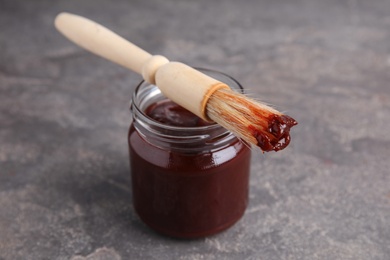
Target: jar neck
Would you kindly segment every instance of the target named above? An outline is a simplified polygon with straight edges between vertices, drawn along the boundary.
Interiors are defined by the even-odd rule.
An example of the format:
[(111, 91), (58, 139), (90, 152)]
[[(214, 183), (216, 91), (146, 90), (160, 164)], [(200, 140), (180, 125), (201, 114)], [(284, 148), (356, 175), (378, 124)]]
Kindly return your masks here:
[[(134, 91), (131, 106), (132, 116), (133, 120), (132, 124), (135, 130), (144, 140), (154, 146), (179, 152), (198, 153), (211, 151), (223, 148), (239, 140), (233, 134), (224, 128), (217, 124), (213, 124), (204, 126), (188, 127), (167, 125), (154, 120), (148, 116), (145, 112), (149, 106), (166, 98), (157, 87), (146, 82), (142, 81)], [(242, 87), (237, 81), (226, 75), (212, 70), (198, 69), (202, 72), (210, 75), (227, 84), (232, 88), (242, 92)]]

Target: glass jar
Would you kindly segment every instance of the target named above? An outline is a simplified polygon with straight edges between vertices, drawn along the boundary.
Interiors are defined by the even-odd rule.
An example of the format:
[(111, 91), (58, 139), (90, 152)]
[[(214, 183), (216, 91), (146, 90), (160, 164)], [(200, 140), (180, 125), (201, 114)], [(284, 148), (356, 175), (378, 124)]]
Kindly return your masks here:
[[(143, 81), (137, 87), (133, 95), (131, 107), (133, 120), (129, 130), (128, 141), (132, 181), (133, 203), (135, 210), (143, 222), (153, 229), (166, 235), (183, 238), (194, 238), (212, 235), (228, 228), (240, 219), (244, 213), (248, 202), (248, 188), (251, 152), (249, 146), (241, 141), (228, 131), (217, 124), (193, 127), (171, 126), (155, 121), (148, 116), (145, 111), (148, 107), (162, 100), (166, 99), (157, 87)], [(222, 73), (205, 69), (197, 69), (204, 73), (225, 83), (235, 90), (242, 91), (241, 85), (231, 77)]]

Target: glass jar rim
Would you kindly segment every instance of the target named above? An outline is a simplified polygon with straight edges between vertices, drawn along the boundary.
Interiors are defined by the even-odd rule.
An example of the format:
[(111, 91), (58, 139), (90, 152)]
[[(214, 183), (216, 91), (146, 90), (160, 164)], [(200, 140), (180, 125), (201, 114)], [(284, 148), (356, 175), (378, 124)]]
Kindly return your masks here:
[[(215, 122), (209, 125), (201, 126), (194, 126), (190, 127), (184, 126), (175, 126), (167, 125), (152, 119), (136, 104), (134, 104), (134, 100), (137, 100), (137, 95), (144, 84), (148, 83), (143, 79), (136, 87), (133, 93), (132, 98), (130, 105), (130, 109), (135, 108), (140, 115), (142, 115), (143, 119), (147, 121), (150, 124), (152, 124), (158, 127), (164, 128), (168, 130), (176, 131), (180, 131), (201, 132), (215, 130), (219, 128), (223, 128), (218, 124)], [(236, 86), (227, 85), (234, 90), (244, 94), (244, 89), (240, 83), (236, 79), (229, 75), (225, 73), (212, 69), (205, 68), (199, 67), (193, 67), (196, 69), (206, 74), (210, 73), (213, 74), (218, 74), (233, 82)], [(219, 80), (223, 82), (220, 78)], [(154, 84), (149, 84), (152, 85)]]

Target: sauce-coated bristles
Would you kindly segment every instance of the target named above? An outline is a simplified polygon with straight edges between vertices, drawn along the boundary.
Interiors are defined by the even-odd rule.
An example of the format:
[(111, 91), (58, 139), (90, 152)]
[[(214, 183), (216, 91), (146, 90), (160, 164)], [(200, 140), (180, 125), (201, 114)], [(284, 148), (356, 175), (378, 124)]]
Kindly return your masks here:
[(291, 127), (297, 124), (295, 120), (288, 116), (283, 114), (268, 106), (249, 98), (246, 96), (229, 89), (221, 89), (214, 92), (208, 100), (206, 108), (206, 112), (209, 118), (227, 129), (246, 142), (258, 146), (264, 151), (276, 151), (284, 149), (290, 143), (290, 136), (289, 132)]

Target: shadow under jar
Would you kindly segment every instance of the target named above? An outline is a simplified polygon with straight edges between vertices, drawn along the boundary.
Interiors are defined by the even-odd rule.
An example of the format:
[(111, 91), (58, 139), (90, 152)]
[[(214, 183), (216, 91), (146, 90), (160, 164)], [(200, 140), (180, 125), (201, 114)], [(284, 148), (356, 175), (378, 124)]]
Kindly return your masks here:
[[(196, 238), (211, 235), (226, 229), (238, 221), (244, 213), (248, 202), (248, 194), (250, 163), (251, 152), (249, 146), (241, 141), (228, 131), (215, 123), (208, 123), (166, 99), (157, 87), (143, 81), (137, 87), (133, 95), (131, 108), (133, 120), (129, 130), (128, 141), (132, 181), (133, 203), (135, 210), (143, 222), (153, 229), (165, 235), (181, 238)], [(216, 71), (203, 69), (198, 70), (227, 84), (233, 89), (242, 92), (243, 90), (240, 84), (228, 75)]]

